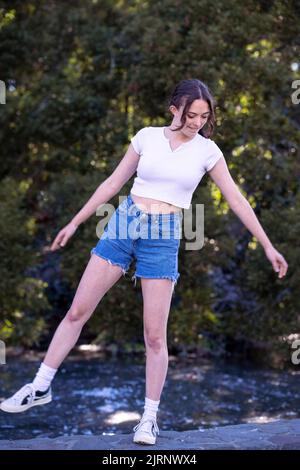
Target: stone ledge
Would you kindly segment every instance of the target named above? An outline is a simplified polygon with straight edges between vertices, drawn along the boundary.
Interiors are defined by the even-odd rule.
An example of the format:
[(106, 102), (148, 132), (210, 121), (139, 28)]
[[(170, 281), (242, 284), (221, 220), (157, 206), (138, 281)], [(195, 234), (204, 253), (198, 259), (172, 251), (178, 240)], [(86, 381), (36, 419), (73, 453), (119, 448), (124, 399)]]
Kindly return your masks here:
[(110, 436), (105, 435), (93, 436), (82, 436), (60, 437), (52, 439), (48, 438), (40, 438), (25, 440), (0, 440), (0, 450), (148, 450), (226, 450), (300, 450), (300, 419), (292, 419), (290, 420), (279, 420), (264, 424), (245, 424), (213, 428), (200, 431), (194, 430), (183, 432), (161, 431), (155, 446), (140, 446), (132, 443), (132, 434), (118, 434)]

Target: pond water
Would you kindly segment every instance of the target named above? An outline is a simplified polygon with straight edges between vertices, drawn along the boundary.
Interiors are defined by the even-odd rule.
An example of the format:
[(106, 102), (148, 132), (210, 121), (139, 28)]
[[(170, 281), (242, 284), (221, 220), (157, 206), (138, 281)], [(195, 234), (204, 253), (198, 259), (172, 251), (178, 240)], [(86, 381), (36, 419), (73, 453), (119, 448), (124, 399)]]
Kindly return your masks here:
[[(262, 423), (278, 419), (300, 418), (300, 389), (299, 384), (300, 370), (279, 371), (198, 359), (193, 362), (170, 361), (167, 379), (161, 401), (158, 422), (160, 429), (180, 431), (252, 422)], [(142, 413), (144, 401), (144, 362), (140, 360), (102, 359), (67, 360), (63, 363), (53, 383), (53, 402), (44, 406), (34, 407), (23, 413), (12, 414), (0, 412), (0, 439), (28, 439), (36, 437), (56, 437), (61, 436), (130, 433)], [(0, 392), (0, 400), (9, 396), (26, 383), (32, 380), (41, 361), (20, 361), (10, 359), (6, 365), (1, 365)]]

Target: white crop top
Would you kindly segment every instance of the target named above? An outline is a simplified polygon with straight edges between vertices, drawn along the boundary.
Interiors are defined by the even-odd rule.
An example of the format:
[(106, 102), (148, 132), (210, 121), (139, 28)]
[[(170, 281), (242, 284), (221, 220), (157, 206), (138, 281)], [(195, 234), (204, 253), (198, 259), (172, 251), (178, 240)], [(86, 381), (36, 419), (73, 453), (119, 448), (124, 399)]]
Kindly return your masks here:
[(135, 134), (131, 141), (135, 151), (141, 156), (137, 168), (137, 176), (135, 177), (131, 192), (138, 196), (156, 199), (179, 207), (188, 209), (190, 205), (193, 193), (205, 173), (213, 168), (213, 167), (223, 154), (215, 142), (198, 134), (195, 135), (190, 141), (183, 143), (173, 151), (172, 151), (168, 140), (164, 133), (165, 127), (144, 127)]

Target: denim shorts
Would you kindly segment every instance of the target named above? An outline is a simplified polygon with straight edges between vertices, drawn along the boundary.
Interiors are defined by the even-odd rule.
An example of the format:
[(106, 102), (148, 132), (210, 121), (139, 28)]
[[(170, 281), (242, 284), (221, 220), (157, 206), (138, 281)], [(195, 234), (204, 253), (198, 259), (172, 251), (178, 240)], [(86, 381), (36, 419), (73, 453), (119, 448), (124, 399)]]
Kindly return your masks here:
[(172, 280), (173, 286), (173, 291), (180, 274), (178, 271), (178, 254), (182, 230), (182, 212), (170, 213), (165, 214), (161, 213), (149, 213), (145, 212), (135, 204), (130, 193), (121, 203), (113, 213), (106, 226), (96, 246), (89, 252), (105, 259), (111, 264), (120, 266), (125, 277), (132, 261), (136, 260), (136, 271), (130, 280), (135, 280), (135, 286), (137, 277), (144, 278), (151, 278), (168, 279)]

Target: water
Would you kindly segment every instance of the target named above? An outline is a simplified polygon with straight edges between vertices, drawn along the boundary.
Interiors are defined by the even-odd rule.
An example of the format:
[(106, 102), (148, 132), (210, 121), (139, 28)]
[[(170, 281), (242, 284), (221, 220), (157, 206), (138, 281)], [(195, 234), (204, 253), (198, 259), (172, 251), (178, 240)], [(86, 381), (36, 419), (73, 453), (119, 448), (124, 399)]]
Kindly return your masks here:
[[(180, 431), (244, 423), (261, 423), (279, 419), (300, 418), (300, 397), (299, 384), (300, 370), (283, 371), (269, 370), (197, 359), (194, 364), (170, 361), (168, 376), (162, 397), (158, 421), (160, 429)], [(144, 364), (140, 361), (92, 359), (88, 360), (67, 360), (60, 369), (53, 384), (53, 402), (47, 405), (33, 408), (23, 413), (12, 414), (0, 412), (0, 439), (28, 439), (36, 437), (52, 437), (78, 435), (92, 435), (130, 433), (140, 417), (144, 402)], [(1, 365), (0, 394), (1, 400), (31, 380), (41, 361), (23, 361), (9, 360), (7, 365)]]

